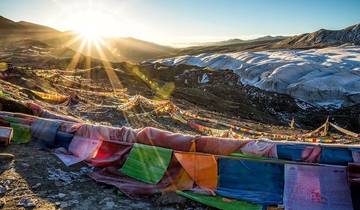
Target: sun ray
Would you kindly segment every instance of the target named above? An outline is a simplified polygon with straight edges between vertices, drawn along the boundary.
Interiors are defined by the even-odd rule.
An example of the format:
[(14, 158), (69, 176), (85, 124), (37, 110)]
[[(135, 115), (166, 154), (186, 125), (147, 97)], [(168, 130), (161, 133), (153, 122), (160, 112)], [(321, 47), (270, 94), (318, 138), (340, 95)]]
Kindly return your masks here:
[(76, 42), (81, 40), (82, 38), (83, 37), (79, 34), (78, 34), (74, 36), (67, 41), (61, 46), (64, 48), (68, 48), (68, 47), (70, 48), (72, 44), (75, 44)]
[(100, 46), (99, 42), (93, 42), (98, 53), (100, 55), (101, 61), (104, 67), (106, 73), (108, 77), (114, 92), (118, 92), (117, 91), (122, 89), (123, 87), (120, 81), (111, 64), (106, 57), (102, 49), (102, 46)]
[(89, 70), (87, 75), (87, 79), (90, 79), (91, 71), (90, 73), (91, 69), (91, 55), (92, 47), (92, 43), (88, 41), (87, 43), (86, 56), (85, 64), (85, 68)]
[[(82, 38), (80, 37), (82, 36), (78, 35), (74, 37), (69, 40), (64, 44), (61, 45), (63, 46), (59, 49), (63, 51), (58, 51), (55, 53), (59, 56), (63, 56), (67, 51), (67, 48), (70, 48), (70, 44), (71, 45), (77, 41), (78, 41)], [(50, 57), (48, 57), (41, 61), (40, 66), (42, 66), (48, 62), (48, 61), (52, 59), (52, 57), (48, 56)], [(51, 66), (50, 68), (52, 68)]]
[(171, 95), (175, 88), (175, 86), (174, 82), (168, 82), (161, 86), (155, 81), (150, 80), (140, 69), (138, 66), (130, 64), (128, 64), (128, 66), (136, 76), (137, 76), (147, 84), (152, 90), (156, 95), (163, 99), (167, 99), (170, 98)]
[(82, 41), (79, 48), (74, 55), (71, 60), (69, 64), (66, 69), (67, 71), (71, 71), (71, 72), (75, 73), (75, 68), (77, 67), (79, 60), (82, 55), (81, 53), (86, 43), (86, 40), (82, 40)]
[(98, 41), (101, 45), (102, 46), (109, 51), (112, 55), (117, 57), (119, 59), (123, 60), (127, 60), (129, 59), (125, 56), (119, 53), (122, 53), (118, 51), (115, 52), (117, 53), (114, 53), (114, 49), (111, 48), (107, 42), (103, 39), (99, 39)]

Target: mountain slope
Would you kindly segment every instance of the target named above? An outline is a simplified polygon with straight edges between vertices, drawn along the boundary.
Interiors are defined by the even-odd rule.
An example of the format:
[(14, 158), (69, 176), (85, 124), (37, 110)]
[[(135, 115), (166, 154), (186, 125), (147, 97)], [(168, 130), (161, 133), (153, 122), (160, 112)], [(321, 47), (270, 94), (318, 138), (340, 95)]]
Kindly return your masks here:
[(360, 68), (360, 46), (339, 46), (319, 49), (301, 50), (274, 50), (251, 52), (213, 53), (205, 53), (197, 55), (187, 55), (153, 61), (153, 63), (160, 63), (169, 66), (175, 66), (183, 64), (201, 67), (208, 67), (218, 70), (231, 70), (240, 76), (240, 81), (242, 84), (254, 86), (267, 91), (290, 95), (294, 98), (327, 107), (351, 106), (356, 104), (360, 104), (360, 76), (358, 72)]
[(0, 16), (0, 30), (1, 32), (9, 30), (18, 30), (22, 28), (22, 27), (15, 22), (11, 20), (7, 19), (2, 16)]
[(353, 44), (360, 45), (360, 23), (340, 30), (329, 30), (321, 29), (315, 32), (288, 37), (280, 36), (266, 36), (251, 40), (232, 39), (220, 42), (207, 43), (200, 46), (196, 46), (185, 48), (178, 50), (177, 55), (192, 55), (204, 53), (223, 53), (243, 51), (259, 51), (273, 49), (301, 49), (318, 48), (332, 46), (338, 46), (344, 44)]
[(280, 40), (274, 39), (272, 40), (254, 40), (246, 42), (241, 42), (233, 44), (218, 45), (208, 46), (197, 46), (184, 48), (180, 49), (177, 51), (177, 55), (188, 55), (188, 54), (192, 55), (204, 53), (225, 53), (229, 52), (246, 51), (251, 51), (264, 50), (269, 49), (270, 46), (275, 43), (279, 41)]
[[(132, 38), (104, 38), (104, 46), (101, 47), (103, 52), (99, 53), (94, 44), (88, 52), (86, 47), (82, 48), (80, 47), (85, 39), (76, 39), (78, 34), (71, 32), (61, 32), (46, 26), (23, 21), (16, 22), (0, 16), (0, 48), (5, 47), (21, 47), (23, 48), (31, 46), (31, 43), (36, 43), (36, 45), (43, 45), (38, 42), (40, 42), (53, 48), (69, 48), (98, 59), (108, 60), (114, 62), (128, 61), (129, 62), (140, 62), (148, 59), (157, 58), (163, 56), (172, 56), (175, 50), (172, 48), (145, 41)], [(71, 44), (66, 44), (71, 42)]]
[(27, 22), (23, 21), (17, 22), (7, 19), (1, 16), (0, 17), (0, 41), (12, 41), (28, 39), (35, 39), (39, 41), (45, 37), (49, 37), (62, 33), (58, 31), (49, 27), (37, 24)]
[(123, 61), (140, 62), (148, 59), (155, 58), (163, 56), (171, 56), (175, 50), (173, 48), (160, 45), (154, 43), (141, 40), (133, 38), (114, 38), (112, 39), (105, 39), (105, 43), (114, 51), (110, 52), (109, 50), (106, 51), (108, 55), (112, 55), (114, 57), (114, 61)]
[(284, 39), (288, 37), (282, 36), (262, 36), (264, 37), (259, 37), (254, 39), (244, 40), (236, 38), (222, 41), (214, 42), (207, 42), (198, 44), (197, 46), (220, 46), (233, 45), (245, 43), (252, 43), (260, 41), (275, 41), (273, 40), (279, 41)]
[(20, 21), (18, 22), (17, 23), (17, 24), (24, 28), (26, 30), (28, 30), (40, 32), (45, 33), (43, 32), (48, 33), (50, 32), (55, 33), (60, 32), (60, 31), (53, 29), (53, 28), (41, 25), (28, 22), (24, 21)]
[(341, 30), (329, 30), (321, 29), (315, 32), (311, 33), (307, 33), (291, 37), (290, 37), (275, 44), (273, 47), (278, 48), (301, 48), (318, 47), (335, 46), (348, 43), (355, 44), (360, 44), (360, 24), (356, 24)]
[[(74, 50), (95, 58), (100, 59), (107, 60), (113, 62), (120, 62), (125, 61), (134, 63), (139, 62), (150, 59), (166, 56), (172, 56), (175, 50), (174, 48), (168, 47), (145, 41), (133, 38), (104, 38), (97, 43), (92, 43), (90, 47), (83, 45), (83, 39), (77, 39), (78, 34), (71, 32), (64, 32), (57, 36), (51, 37), (50, 39), (42, 40), (46, 43), (52, 46), (63, 47), (68, 47)], [(97, 49), (96, 45), (100, 46), (101, 52)]]

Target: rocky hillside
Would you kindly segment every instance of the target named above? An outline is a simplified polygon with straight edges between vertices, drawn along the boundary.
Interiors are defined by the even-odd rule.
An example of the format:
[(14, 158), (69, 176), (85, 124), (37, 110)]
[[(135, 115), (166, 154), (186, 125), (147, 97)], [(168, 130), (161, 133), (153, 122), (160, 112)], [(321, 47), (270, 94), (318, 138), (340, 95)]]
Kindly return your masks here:
[(16, 22), (6, 18), (0, 16), (0, 43), (22, 40), (27, 39), (31, 39), (40, 40), (40, 38), (55, 36), (61, 32), (49, 27), (37, 24), (27, 22), (23, 21)]
[(315, 32), (311, 33), (307, 33), (287, 38), (287, 39), (275, 43), (273, 47), (278, 48), (301, 48), (318, 47), (335, 46), (345, 44), (356, 44), (356, 45), (360, 44), (360, 23), (355, 25), (351, 26), (341, 30), (331, 30), (321, 29)]
[(272, 49), (304, 49), (319, 48), (333, 46), (337, 46), (345, 44), (360, 44), (360, 23), (340, 30), (329, 30), (321, 29), (315, 32), (288, 37), (280, 36), (267, 36), (256, 39), (250, 40), (232, 39), (224, 41), (210, 43), (179, 49), (176, 55), (194, 55), (204, 53), (223, 53), (245, 51), (260, 51)]
[(175, 66), (183, 64), (200, 67), (209, 67), (216, 70), (231, 70), (235, 73), (240, 76), (240, 82), (245, 85), (250, 85), (267, 91), (290, 95), (294, 98), (302, 100), (325, 107), (330, 107), (351, 106), (360, 103), (360, 78), (358, 71), (360, 68), (360, 48), (357, 46), (341, 46), (337, 47), (329, 47), (320, 49), (300, 50), (272, 50), (252, 52), (214, 53), (204, 53), (196, 55), (188, 55), (156, 60), (152, 63), (159, 63), (171, 66)]

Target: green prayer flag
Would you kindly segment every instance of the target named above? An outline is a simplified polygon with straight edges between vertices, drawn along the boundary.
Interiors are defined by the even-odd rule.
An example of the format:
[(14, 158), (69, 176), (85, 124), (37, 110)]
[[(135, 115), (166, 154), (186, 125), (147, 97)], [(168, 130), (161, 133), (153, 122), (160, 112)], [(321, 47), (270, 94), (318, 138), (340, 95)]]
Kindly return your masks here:
[(233, 153), (231, 153), (230, 156), (244, 158), (250, 159), (263, 160), (268, 160), (272, 158), (263, 157), (250, 154), (241, 153), (237, 152)]
[(7, 117), (3, 117), (5, 121), (9, 123), (13, 123), (17, 124), (21, 123), (21, 120), (14, 117), (6, 116)]
[(152, 184), (157, 184), (161, 179), (164, 175), (167, 169), (171, 159), (172, 155), (172, 150), (164, 148), (146, 145), (140, 144), (135, 143), (132, 148), (128, 157), (120, 171), (128, 176), (147, 183)]
[(211, 196), (199, 194), (187, 191), (188, 192), (177, 191), (177, 194), (193, 200), (206, 205), (209, 206), (219, 209), (226, 210), (262, 210), (263, 208), (262, 206), (257, 204), (253, 204), (248, 202), (236, 200), (231, 200), (218, 196)]
[(12, 143), (17, 144), (28, 143), (31, 139), (31, 130), (30, 126), (26, 125), (19, 124), (15, 123), (12, 123), (10, 124), (13, 129), (13, 134)]

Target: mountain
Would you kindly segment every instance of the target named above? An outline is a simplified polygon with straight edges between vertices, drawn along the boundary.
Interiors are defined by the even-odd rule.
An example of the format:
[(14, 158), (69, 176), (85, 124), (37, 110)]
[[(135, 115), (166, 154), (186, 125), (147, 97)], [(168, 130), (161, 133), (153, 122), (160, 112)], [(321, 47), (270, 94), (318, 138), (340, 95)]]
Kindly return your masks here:
[(360, 24), (356, 24), (341, 30), (331, 30), (321, 29), (315, 32), (311, 33), (307, 33), (290, 37), (277, 43), (272, 46), (275, 48), (308, 48), (317, 47), (336, 46), (344, 44), (356, 44), (356, 45), (360, 44)]
[[(107, 47), (103, 47), (103, 51), (106, 57), (113, 61), (121, 61), (140, 62), (149, 59), (165, 56), (172, 56), (175, 49), (170, 47), (164, 46), (158, 44), (137, 39), (129, 37), (127, 38), (105, 38), (104, 43)], [(95, 54), (93, 51), (93, 55), (97, 55), (97, 52), (95, 48)]]
[(23, 21), (16, 22), (0, 16), (0, 41), (14, 41), (28, 39), (35, 39), (39, 41), (44, 38), (53, 36), (57, 34), (62, 33), (61, 32), (46, 26), (41, 25)]
[(24, 21), (15, 22), (2, 16), (0, 16), (0, 31), (6, 31), (21, 32), (25, 31), (29, 32), (33, 31), (44, 32), (60, 32), (52, 28), (45, 26)]
[(227, 53), (204, 53), (196, 55), (179, 56), (175, 57), (156, 60), (150, 62), (171, 66), (185, 65), (201, 67), (209, 67), (215, 70), (231, 70), (240, 77), (239, 81), (243, 84), (253, 86), (267, 91), (290, 95), (294, 98), (325, 107), (332, 107), (351, 106), (356, 104), (360, 104), (360, 74), (355, 70), (360, 68), (360, 46), (346, 46), (341, 46), (308, 50), (288, 50), (278, 49), (252, 52), (248, 51), (243, 51)]
[(190, 43), (190, 47), (205, 46), (217, 46), (228, 45), (242, 43), (246, 41), (241, 39), (235, 38), (232, 39), (224, 40), (223, 41), (209, 42), (200, 42)]
[(151, 59), (161, 58), (180, 55), (207, 53), (211, 53), (215, 52), (222, 53), (242, 51), (258, 51), (272, 49), (289, 49), (316, 48), (330, 46), (336, 46), (348, 43), (356, 44), (360, 44), (360, 23), (341, 30), (328, 30), (322, 29), (312, 33), (308, 33), (290, 37), (276, 36), (265, 36), (250, 40), (244, 40), (236, 38), (218, 42), (214, 42), (198, 43), (198, 46), (176, 49), (133, 38), (104, 38), (103, 42), (104, 46), (100, 54), (94, 45), (88, 51), (87, 47), (81, 48), (83, 39), (75, 39), (79, 35), (71, 31), (62, 32), (46, 26), (23, 21), (16, 22), (0, 16), (0, 48), (8, 46), (20, 46), (24, 43), (24, 47), (29, 46), (34, 43), (39, 46), (47, 45), (52, 48), (68, 48), (81, 53), (96, 58), (116, 62), (126, 61), (136, 63)]
[(247, 41), (253, 41), (251, 42), (258, 41), (272, 41), (277, 40), (277, 41), (286, 39), (287, 38), (289, 37), (285, 36), (273, 36), (267, 35), (269, 36), (265, 36), (250, 40)]
[(20, 30), (21, 28), (17, 23), (11, 20), (7, 19), (2, 16), (0, 16), (0, 31), (3, 31), (1, 32), (8, 30)]
[(331, 30), (321, 29), (315, 32), (302, 34), (289, 37), (281, 36), (266, 36), (255, 39), (250, 40), (232, 39), (220, 42), (216, 42), (208, 45), (209, 46), (221, 46), (241, 44), (250, 44), (258, 42), (267, 42), (277, 41), (268, 48), (314, 48), (332, 46), (338, 46), (344, 44), (351, 44), (360, 45), (360, 24), (356, 24), (340, 30)]
[(331, 46), (337, 46), (345, 44), (351, 44), (360, 45), (360, 23), (340, 30), (329, 30), (321, 29), (315, 32), (287, 37), (283, 36), (266, 36), (251, 40), (232, 39), (220, 42), (207, 43), (207, 45), (196, 46), (179, 49), (176, 55), (194, 55), (202, 53), (223, 53), (245, 51), (260, 51), (274, 49), (302, 49), (319, 48)]
[[(133, 38), (125, 38), (121, 37), (115, 38), (102, 38), (101, 42), (93, 43), (89, 49), (86, 44), (82, 47), (83, 43), (83, 39), (76, 39), (79, 35), (71, 31), (67, 31), (58, 36), (52, 37), (50, 39), (42, 40), (46, 43), (52, 46), (64, 47), (68, 47), (72, 49), (80, 52), (89, 56), (96, 58), (110, 61), (115, 62), (120, 62), (125, 61), (135, 63), (150, 59), (156, 58), (164, 56), (172, 56), (175, 49), (170, 47), (163, 46), (158, 44), (137, 39)], [(101, 46), (101, 52), (97, 49), (96, 45)]]
[(250, 40), (232, 39), (224, 41), (219, 42), (207, 43), (207, 45), (188, 47), (186, 48), (182, 48), (177, 51), (177, 55), (182, 55), (191, 54), (191, 55), (203, 53), (215, 53), (213, 52), (222, 53), (242, 51), (251, 51), (268, 49), (271, 45), (280, 41), (286, 38), (287, 37), (279, 36), (264, 36), (266, 37), (261, 37), (256, 39)]
[(41, 25), (28, 22), (24, 21), (20, 21), (16, 23), (22, 27), (26, 30), (42, 33), (59, 33), (60, 31), (54, 29), (46, 26)]
[(219, 46), (197, 47), (188, 48), (179, 52), (179, 56), (150, 61), (148, 63), (161, 64), (172, 67), (182, 65), (195, 66), (203, 68), (209, 67), (214, 70), (231, 70), (240, 76), (239, 80), (242, 84), (256, 87), (267, 91), (290, 95), (292, 97), (319, 106), (329, 108), (347, 107), (360, 104), (360, 76), (357, 72), (360, 67), (360, 23), (341, 30), (326, 30), (322, 29), (315, 32), (289, 37), (281, 40), (261, 39), (247, 43), (242, 43)]
[(235, 38), (222, 41), (212, 42), (195, 43), (191, 44), (194, 46), (192, 47), (196, 47), (203, 46), (201, 47), (216, 46), (220, 46), (233, 45), (245, 43), (251, 43), (259, 41), (270, 41), (277, 40), (277, 41), (285, 39), (286, 38), (288, 37), (283, 36), (271, 36), (267, 35), (269, 36), (258, 37), (260, 38), (246, 40)]
[(104, 38), (103, 42), (105, 46), (101, 47), (103, 53), (99, 53), (95, 46), (92, 46), (90, 50), (87, 50), (87, 47), (81, 48), (84, 39), (76, 39), (79, 35), (70, 31), (62, 32), (49, 27), (41, 25), (23, 21), (16, 22), (0, 16), (0, 48), (4, 47), (11, 48), (15, 47), (19, 48), (31, 47), (32, 45), (41, 46), (46, 46), (50, 48), (60, 49), (67, 48), (71, 49), (95, 58), (116, 62), (126, 61), (134, 63), (163, 56), (171, 56), (176, 49), (133, 38)]

